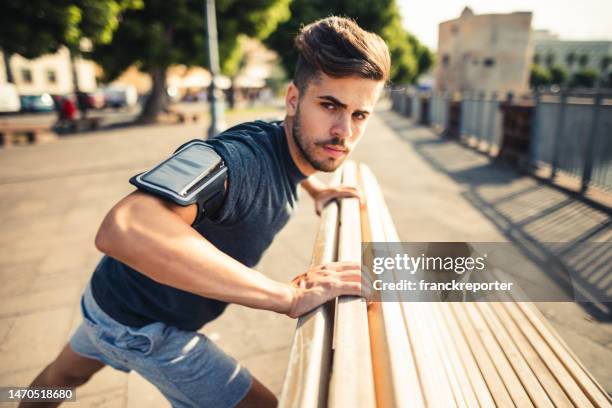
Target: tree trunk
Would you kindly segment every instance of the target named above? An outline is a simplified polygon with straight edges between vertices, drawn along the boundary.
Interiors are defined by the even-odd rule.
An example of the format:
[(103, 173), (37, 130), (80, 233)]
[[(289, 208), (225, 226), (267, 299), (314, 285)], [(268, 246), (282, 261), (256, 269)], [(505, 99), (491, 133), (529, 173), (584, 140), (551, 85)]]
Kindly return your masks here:
[(78, 74), (76, 66), (75, 58), (74, 53), (70, 51), (70, 60), (71, 70), (73, 85), (73, 91), (75, 95), (80, 91), (78, 78)]
[(10, 62), (11, 54), (5, 50), (3, 50), (3, 56), (5, 67), (6, 77), (7, 83), (13, 83), (14, 85), (14, 78), (10, 64)]
[(152, 79), (152, 88), (149, 96), (146, 101), (142, 111), (138, 119), (138, 123), (154, 123), (157, 119), (158, 114), (167, 106), (166, 79), (166, 68), (154, 68), (149, 72)]
[(70, 65), (72, 77), (73, 85), (73, 91), (75, 99), (75, 102), (78, 108), (81, 115), (81, 118), (85, 118), (87, 115), (87, 108), (83, 99), (82, 95), (80, 95), (80, 91), (78, 73), (76, 65), (76, 60), (74, 51), (69, 50), (70, 60)]
[(234, 109), (235, 107), (235, 99), (236, 95), (235, 82), (235, 78), (231, 78), (231, 85), (227, 93), (228, 97), (227, 96), (228, 105), (230, 109)]

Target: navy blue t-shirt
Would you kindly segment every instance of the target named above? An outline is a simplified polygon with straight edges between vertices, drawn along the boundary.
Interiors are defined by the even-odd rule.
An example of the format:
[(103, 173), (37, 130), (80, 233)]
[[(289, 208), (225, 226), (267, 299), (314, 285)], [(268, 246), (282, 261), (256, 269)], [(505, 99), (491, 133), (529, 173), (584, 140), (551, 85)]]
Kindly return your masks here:
[[(290, 155), (283, 127), (281, 122), (256, 121), (236, 126), (206, 141), (223, 159), (228, 169), (228, 190), (223, 204), (217, 213), (193, 226), (197, 231), (220, 250), (249, 267), (255, 266), (271, 243), (274, 237), (286, 224), (297, 202), (297, 185), (306, 178), (299, 170)], [(128, 266), (108, 256), (104, 256), (96, 268), (91, 281), (92, 293), (99, 306), (114, 319), (128, 326), (140, 327), (157, 321), (186, 330), (196, 330), (222, 313), (227, 304), (217, 300), (206, 298), (156, 282)]]

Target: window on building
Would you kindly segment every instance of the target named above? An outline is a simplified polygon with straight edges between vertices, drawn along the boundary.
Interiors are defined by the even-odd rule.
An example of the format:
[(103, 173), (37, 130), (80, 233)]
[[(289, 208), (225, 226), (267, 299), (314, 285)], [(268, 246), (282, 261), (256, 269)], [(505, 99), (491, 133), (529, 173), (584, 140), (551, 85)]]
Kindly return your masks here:
[(451, 31), (451, 32), (453, 35), (457, 35), (459, 31), (459, 30), (458, 26), (454, 26), (456, 25), (452, 26)]
[(444, 54), (442, 58), (442, 63), (444, 67), (446, 67), (448, 66), (450, 62), (450, 58), (448, 54)]
[(53, 84), (54, 84), (57, 82), (56, 71), (51, 69), (48, 69), (46, 72), (47, 79), (48, 83)]
[(495, 64), (495, 59), (493, 58), (485, 58), (483, 62), (483, 65), (486, 67), (493, 67)]
[(541, 56), (539, 54), (535, 54), (533, 58), (533, 63), (535, 64), (539, 64), (541, 61)]
[(578, 61), (580, 66), (584, 68), (585, 67), (588, 65), (589, 61), (589, 55), (587, 54), (582, 54), (579, 58), (579, 60)]
[(21, 74), (22, 80), (24, 83), (32, 83), (32, 72), (31, 70), (26, 68), (22, 68), (21, 70)]

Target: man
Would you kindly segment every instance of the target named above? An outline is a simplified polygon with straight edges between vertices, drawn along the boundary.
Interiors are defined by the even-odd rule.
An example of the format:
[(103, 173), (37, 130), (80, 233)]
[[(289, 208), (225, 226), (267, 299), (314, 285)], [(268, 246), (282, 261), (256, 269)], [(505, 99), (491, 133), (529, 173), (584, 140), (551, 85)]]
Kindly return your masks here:
[[(95, 271), (81, 301), (84, 321), (60, 354), (33, 382), (32, 386), (80, 386), (106, 364), (124, 371), (135, 370), (155, 384), (174, 407), (263, 407), (277, 405), (274, 395), (197, 330), (221, 314), (228, 302), (285, 314), (295, 318), (339, 295), (361, 295), (360, 272), (358, 263), (342, 262), (313, 267), (287, 284), (274, 281), (253, 269), (277, 232), (286, 224), (297, 199), (297, 184), (301, 184), (315, 200), (317, 213), (332, 198), (357, 195), (354, 187), (329, 188), (312, 176), (318, 171), (331, 172), (338, 168), (360, 139), (389, 74), (390, 60), (388, 49), (381, 37), (364, 31), (349, 19), (330, 17), (304, 27), (296, 38), (299, 57), (293, 82), (289, 85), (286, 97), (287, 116), (283, 122), (255, 122), (239, 125), (205, 142), (197, 142), (199, 149), (222, 159), (227, 171), (220, 207), (211, 212), (204, 204), (179, 205), (138, 183), (139, 190), (122, 199), (106, 216), (96, 236), (96, 247), (105, 254)], [(184, 156), (172, 166), (162, 167), (171, 173), (178, 167), (201, 165)]]

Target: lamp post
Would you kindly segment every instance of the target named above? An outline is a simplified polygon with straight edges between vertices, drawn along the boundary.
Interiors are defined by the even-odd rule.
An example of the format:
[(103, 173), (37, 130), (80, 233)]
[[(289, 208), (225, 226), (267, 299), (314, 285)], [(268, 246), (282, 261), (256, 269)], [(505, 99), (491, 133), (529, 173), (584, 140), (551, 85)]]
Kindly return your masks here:
[(205, 15), (207, 23), (207, 31), (209, 62), (209, 68), (211, 76), (209, 99), (211, 118), (211, 123), (207, 134), (209, 138), (221, 132), (225, 127), (223, 115), (224, 108), (222, 96), (216, 86), (220, 70), (219, 65), (219, 60), (217, 34), (215, 6), (214, 0), (206, 0), (205, 11)]

